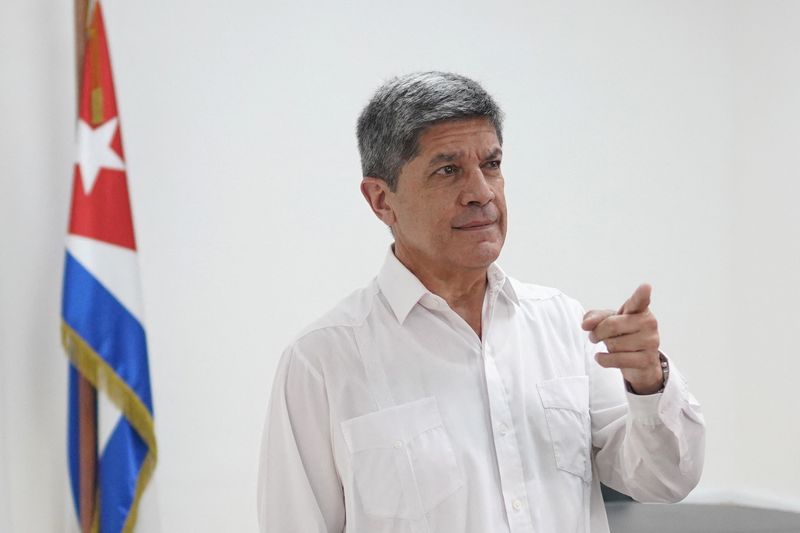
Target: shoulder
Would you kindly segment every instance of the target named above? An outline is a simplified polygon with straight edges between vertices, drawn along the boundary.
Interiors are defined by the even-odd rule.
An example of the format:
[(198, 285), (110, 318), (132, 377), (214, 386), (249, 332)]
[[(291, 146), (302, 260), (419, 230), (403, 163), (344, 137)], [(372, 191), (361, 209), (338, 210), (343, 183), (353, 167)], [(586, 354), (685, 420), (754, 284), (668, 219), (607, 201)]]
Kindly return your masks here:
[(541, 312), (552, 311), (554, 312), (559, 311), (567, 313), (573, 316), (577, 315), (582, 317), (585, 312), (583, 306), (575, 299), (556, 288), (546, 286), (523, 282), (509, 276), (508, 279), (519, 301), (520, 306), (526, 309), (535, 310)]
[(556, 288), (539, 285), (523, 282), (514, 278), (509, 276), (508, 280), (511, 284), (517, 296), (520, 301), (544, 301), (563, 296), (563, 292)]
[(354, 346), (353, 329), (358, 328), (365, 323), (377, 304), (379, 296), (378, 286), (373, 279), (369, 284), (350, 293), (331, 308), (301, 330), (290, 342), (286, 349), (290, 356), (302, 359), (321, 370), (322, 363), (319, 359), (324, 359), (327, 355), (352, 353)]
[(320, 332), (344, 328), (352, 328), (363, 324), (375, 306), (379, 291), (374, 279), (369, 284), (352, 292), (319, 317), (310, 323), (294, 338), (295, 343), (305, 338), (317, 336)]
[(579, 302), (575, 299), (567, 295), (559, 289), (551, 287), (524, 282), (509, 276), (508, 279), (512, 286), (519, 301), (532, 304), (541, 303), (559, 303), (574, 306), (580, 306)]

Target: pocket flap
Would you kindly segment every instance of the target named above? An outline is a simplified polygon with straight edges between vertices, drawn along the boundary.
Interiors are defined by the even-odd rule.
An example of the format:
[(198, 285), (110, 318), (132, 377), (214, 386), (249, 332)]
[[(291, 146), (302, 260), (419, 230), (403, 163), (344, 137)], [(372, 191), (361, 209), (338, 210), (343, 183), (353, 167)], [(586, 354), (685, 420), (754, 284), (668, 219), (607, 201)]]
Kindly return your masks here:
[(435, 397), (431, 396), (410, 402), (342, 421), (340, 425), (344, 439), (350, 451), (354, 453), (365, 449), (386, 448), (394, 446), (397, 441), (407, 442), (421, 433), (428, 430), (442, 425)]
[(574, 376), (562, 377), (541, 382), (537, 384), (538, 392), (544, 408), (557, 408), (573, 410), (583, 414), (588, 414), (589, 398), (589, 387), (588, 376), (583, 375), (581, 376)]

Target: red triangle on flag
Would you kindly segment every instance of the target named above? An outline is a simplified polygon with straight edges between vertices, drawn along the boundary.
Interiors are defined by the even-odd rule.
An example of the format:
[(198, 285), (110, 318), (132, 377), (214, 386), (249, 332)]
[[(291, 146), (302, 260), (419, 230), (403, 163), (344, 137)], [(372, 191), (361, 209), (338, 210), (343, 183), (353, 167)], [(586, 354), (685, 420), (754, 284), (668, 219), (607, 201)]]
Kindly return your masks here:
[(126, 176), (124, 171), (102, 168), (90, 194), (85, 193), (78, 165), (75, 165), (72, 202), (72, 211), (68, 233), (87, 237), (132, 249), (136, 249)]
[[(79, 163), (86, 162), (88, 171), (95, 175), (81, 176), (82, 164), (76, 164), (74, 171), (72, 207), (68, 232), (136, 250), (126, 173), (122, 164), (124, 158), (121, 135), (121, 130), (118, 126), (106, 145), (79, 146)], [(86, 123), (81, 127), (88, 132), (94, 132), (118, 115), (111, 65), (100, 3), (95, 2), (92, 12), (85, 52), (79, 109), (79, 121)], [(117, 165), (107, 164), (109, 160), (117, 161)], [(85, 143), (86, 139), (82, 136), (78, 143)], [(117, 157), (107, 155), (110, 149)]]

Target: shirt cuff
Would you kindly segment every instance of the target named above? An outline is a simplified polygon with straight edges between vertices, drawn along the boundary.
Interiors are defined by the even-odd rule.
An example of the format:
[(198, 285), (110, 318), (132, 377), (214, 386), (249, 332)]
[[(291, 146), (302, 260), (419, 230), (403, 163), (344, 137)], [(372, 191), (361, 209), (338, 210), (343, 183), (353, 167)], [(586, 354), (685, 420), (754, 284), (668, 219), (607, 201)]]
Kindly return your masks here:
[(675, 367), (673, 362), (665, 355), (669, 365), (669, 375), (663, 392), (646, 395), (640, 395), (630, 392), (626, 383), (626, 393), (632, 420), (647, 425), (662, 425), (665, 417), (678, 415), (688, 391), (685, 381)]

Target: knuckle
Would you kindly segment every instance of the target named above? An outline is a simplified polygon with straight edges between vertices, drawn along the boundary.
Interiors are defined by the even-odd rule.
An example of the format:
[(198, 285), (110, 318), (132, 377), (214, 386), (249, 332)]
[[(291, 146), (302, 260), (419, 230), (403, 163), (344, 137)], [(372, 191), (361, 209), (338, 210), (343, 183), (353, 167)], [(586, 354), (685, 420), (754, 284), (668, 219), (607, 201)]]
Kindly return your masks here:
[(648, 368), (652, 368), (658, 366), (660, 367), (660, 362), (657, 350), (652, 350), (647, 352), (647, 357), (642, 359)]
[(655, 350), (657, 350), (660, 345), (660, 337), (658, 333), (655, 333), (651, 338), (651, 347)]

